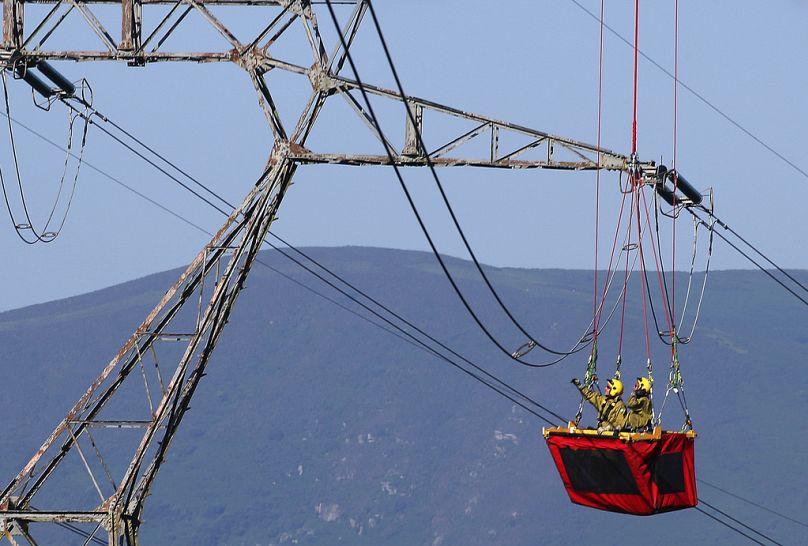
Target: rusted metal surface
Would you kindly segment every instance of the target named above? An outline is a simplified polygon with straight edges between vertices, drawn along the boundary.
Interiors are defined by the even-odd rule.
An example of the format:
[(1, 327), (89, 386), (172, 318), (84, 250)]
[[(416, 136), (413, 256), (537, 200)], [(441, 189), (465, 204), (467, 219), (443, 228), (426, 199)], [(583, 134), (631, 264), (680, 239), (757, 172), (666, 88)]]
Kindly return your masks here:
[[(510, 160), (470, 159), (437, 157), (428, 160), (426, 156), (418, 157), (410, 157), (403, 155), (396, 156), (392, 163), (386, 155), (319, 154), (313, 153), (292, 154), (292, 159), (302, 164), (328, 164), (358, 166), (366, 165), (389, 166), (394, 165), (406, 167), (423, 167), (431, 164), (437, 167), (481, 167), (511, 169), (534, 169), (538, 168), (564, 170), (594, 170), (598, 168), (596, 161), (580, 161)], [(624, 170), (623, 163), (612, 163), (608, 164), (602, 162), (600, 168), (612, 170)]]
[(0, 516), (0, 521), (7, 519), (31, 522), (58, 522), (65, 523), (74, 522), (89, 523), (103, 521), (108, 515), (102, 512), (81, 512), (61, 511), (57, 512), (43, 511), (19, 511), (11, 510), (2, 513)]
[(21, 47), (23, 35), (23, 24), (24, 10), (22, 0), (3, 0), (3, 49), (12, 51), (17, 50)]

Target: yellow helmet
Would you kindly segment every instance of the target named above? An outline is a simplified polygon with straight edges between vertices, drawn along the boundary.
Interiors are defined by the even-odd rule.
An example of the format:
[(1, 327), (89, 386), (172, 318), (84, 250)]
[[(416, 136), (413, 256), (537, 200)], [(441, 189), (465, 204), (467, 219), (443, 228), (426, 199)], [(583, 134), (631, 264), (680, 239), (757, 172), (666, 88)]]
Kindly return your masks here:
[(623, 382), (616, 378), (612, 378), (607, 381), (607, 386), (609, 387), (610, 391), (609, 395), (614, 397), (619, 396), (623, 393)]
[(644, 377), (638, 377), (636, 383), (637, 389), (646, 391), (647, 393), (651, 393), (651, 382), (648, 378)]

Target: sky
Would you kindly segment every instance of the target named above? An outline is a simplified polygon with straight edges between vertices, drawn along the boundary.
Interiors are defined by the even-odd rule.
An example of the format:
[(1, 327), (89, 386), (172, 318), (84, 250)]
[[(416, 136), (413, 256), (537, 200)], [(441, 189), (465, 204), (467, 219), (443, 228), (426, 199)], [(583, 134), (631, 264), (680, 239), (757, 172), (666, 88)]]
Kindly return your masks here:
[[(717, 215), (784, 267), (808, 269), (800, 238), (808, 229), (803, 203), (808, 199), (808, 179), (735, 125), (742, 127), (803, 170), (807, 170), (806, 149), (808, 39), (802, 27), (808, 12), (806, 2), (703, 2), (679, 1), (679, 80), (712, 104), (712, 108), (682, 86), (678, 89), (676, 166), (699, 190), (714, 190)], [(482, 2), (449, 0), (394, 2), (375, 2), (406, 93), (589, 143), (597, 141), (600, 24), (583, 10), (599, 13), (600, 2), (585, 0)], [(3, 254), (1, 311), (79, 294), (188, 263), (209, 237), (122, 186), (121, 182), (210, 232), (217, 229), (223, 218), (91, 126), (74, 199), (61, 236), (51, 244), (28, 246), (19, 242), (7, 213), (0, 209), (0, 244)], [(233, 203), (246, 195), (265, 165), (273, 141), (248, 77), (236, 65), (167, 63), (133, 68), (123, 64), (58, 62), (56, 67), (73, 81), (85, 77), (92, 87), (95, 107)], [(592, 269), (595, 262), (595, 174), (529, 170), (521, 172), (460, 168), (438, 171), (451, 202), (480, 261), (497, 266)], [(426, 243), (391, 169), (323, 166), (300, 168), (272, 230), (297, 246), (361, 245), (426, 250)], [(674, 145), (674, 87), (671, 78), (641, 57), (638, 82), (638, 150), (641, 158), (671, 165)], [(605, 148), (628, 154), (631, 144), (633, 50), (607, 30), (603, 41), (602, 143)], [(46, 218), (58, 189), (64, 153), (15, 125), (23, 186), (35, 223)], [(341, 102), (325, 110), (311, 138), (312, 150), (324, 152), (353, 151), (378, 154), (383, 150)], [(639, 49), (672, 73), (674, 65), (674, 1), (640, 1)], [(403, 172), (441, 252), (464, 258), (468, 257), (427, 172), (409, 168)], [(47, 113), (32, 107), (29, 88), (22, 81), (8, 81), (12, 117), (60, 144), (66, 143), (67, 114), (58, 103)], [(393, 81), (368, 18), (360, 31), (354, 53), (362, 80), (393, 88)], [(620, 201), (616, 174), (605, 173), (600, 176), (599, 267), (604, 268)], [(273, 73), (268, 79), (284, 119), (295, 119), (311, 88), (305, 78)], [(191, 19), (165, 46), (169, 49), (223, 48), (212, 30)], [(49, 44), (54, 48), (99, 49), (97, 38), (71, 16)], [(263, 26), (277, 12), (231, 8), (220, 13), (224, 21), (246, 36)], [(607, 1), (605, 22), (625, 38), (633, 36), (633, 1)], [(729, 247), (716, 243), (712, 266), (719, 269), (752, 267)], [(677, 269), (689, 268), (692, 226), (685, 221), (677, 229)], [(7, 184), (16, 184), (6, 127), (0, 128), (0, 164)], [(392, 103), (382, 107), (385, 127), (396, 139), (403, 135), (402, 110)], [(274, 50), (311, 65), (306, 47), (291, 40)], [(335, 43), (327, 12), (319, 9), (320, 26), (329, 44)], [(116, 30), (114, 6), (98, 7), (98, 17)], [(705, 263), (702, 237), (698, 265)]]

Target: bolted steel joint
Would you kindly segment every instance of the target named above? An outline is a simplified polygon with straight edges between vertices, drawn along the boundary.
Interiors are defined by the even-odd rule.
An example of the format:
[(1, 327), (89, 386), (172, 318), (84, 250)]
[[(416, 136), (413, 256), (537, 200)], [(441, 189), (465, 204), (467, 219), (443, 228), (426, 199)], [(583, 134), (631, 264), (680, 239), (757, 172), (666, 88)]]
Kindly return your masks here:
[(289, 157), (292, 153), (290, 141), (286, 140), (281, 140), (276, 140), (271, 153), (270, 159), (270, 163), (276, 163)]
[(320, 92), (332, 93), (337, 89), (338, 85), (337, 81), (325, 70), (317, 63), (308, 70), (307, 74), (314, 90)]
[(240, 52), (234, 49), (230, 53), (231, 60), (239, 66), (249, 72), (262, 72), (266, 70), (262, 62), (267, 58), (266, 52), (256, 47)]
[(282, 7), (299, 16), (311, 19), (313, 16), (313, 12), (311, 8), (311, 4), (309, 0), (279, 0), (279, 3)]

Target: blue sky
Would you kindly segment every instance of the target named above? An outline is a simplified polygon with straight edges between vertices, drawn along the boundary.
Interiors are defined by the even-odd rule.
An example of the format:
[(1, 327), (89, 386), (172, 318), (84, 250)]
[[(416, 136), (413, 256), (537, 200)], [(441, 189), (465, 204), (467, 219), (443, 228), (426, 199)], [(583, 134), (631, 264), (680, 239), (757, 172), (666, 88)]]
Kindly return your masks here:
[[(490, 2), (445, 0), (375, 3), (407, 93), (592, 143), (596, 141), (599, 24), (571, 0)], [(162, 64), (137, 69), (114, 63), (60, 63), (57, 68), (72, 79), (86, 77), (93, 86), (96, 107), (235, 203), (246, 193), (264, 166), (273, 141), (248, 78), (236, 66)], [(680, 1), (680, 79), (780, 153), (805, 170), (808, 71), (808, 45), (803, 26), (808, 10), (804, 2), (700, 2)], [(6, 258), (0, 277), (5, 288), (0, 311), (85, 292), (187, 263), (204, 243), (206, 236), (85, 166), (64, 232), (53, 244), (30, 247), (19, 242), (4, 210), (0, 222), (0, 243)], [(594, 173), (517, 172), (459, 169), (439, 172), (478, 258), (496, 266), (591, 268), (594, 260)], [(800, 243), (808, 228), (803, 204), (808, 196), (808, 180), (688, 92), (679, 90), (677, 166), (699, 188), (715, 188), (717, 214), (785, 267), (808, 268)], [(297, 245), (362, 245), (426, 250), (426, 243), (389, 168), (301, 167), (273, 230)], [(92, 127), (85, 156), (88, 162), (213, 232), (221, 218)], [(640, 60), (638, 141), (640, 157), (670, 163), (673, 146), (673, 82), (653, 65)], [(608, 32), (604, 43), (603, 146), (623, 153), (630, 150), (632, 50)], [(63, 154), (17, 127), (24, 186), (35, 218), (45, 217), (58, 183)], [(664, 67), (673, 70), (673, 2), (641, 2), (640, 48)], [(312, 140), (324, 151), (352, 149), (381, 153), (362, 125), (349, 117), (343, 103), (324, 113)], [(442, 252), (466, 258), (428, 174), (412, 169), (404, 172)], [(65, 142), (66, 114), (57, 104), (49, 114), (32, 109), (26, 84), (14, 80), (10, 85), (13, 116), (60, 142)], [(363, 80), (391, 87), (392, 82), (368, 20), (360, 32), (355, 53)], [(307, 80), (279, 75), (270, 79), (282, 109), (292, 117), (309, 90)], [(609, 243), (619, 201), (615, 175), (601, 177), (601, 245)], [(625, 37), (633, 33), (633, 1), (607, 1), (606, 22)], [(76, 22), (53, 39), (80, 49), (95, 39)], [(719, 268), (749, 267), (730, 248), (717, 243), (713, 264)], [(687, 267), (690, 225), (679, 228), (678, 268)], [(231, 11), (226, 20), (235, 27), (263, 26), (259, 17)], [(6, 132), (0, 138), (0, 165), (9, 180), (11, 165)], [(207, 44), (208, 34), (190, 34), (176, 36), (177, 43)], [(393, 106), (389, 107), (391, 134), (401, 130)], [(580, 4), (597, 13), (601, 2), (580, 0)], [(326, 12), (320, 12), (323, 31), (332, 38)]]

